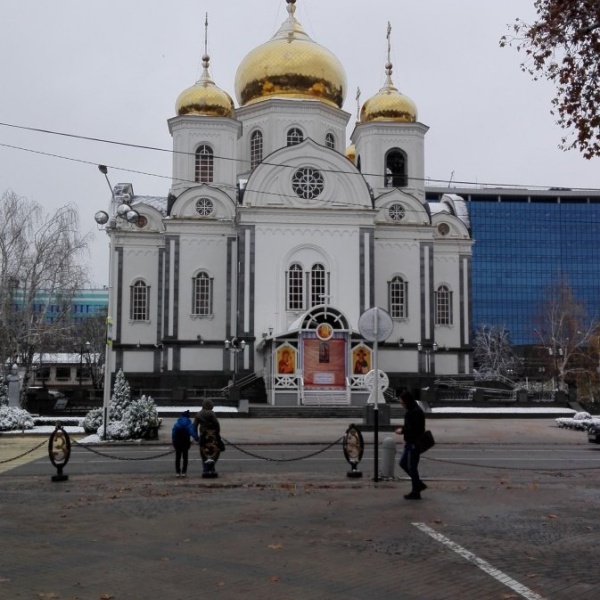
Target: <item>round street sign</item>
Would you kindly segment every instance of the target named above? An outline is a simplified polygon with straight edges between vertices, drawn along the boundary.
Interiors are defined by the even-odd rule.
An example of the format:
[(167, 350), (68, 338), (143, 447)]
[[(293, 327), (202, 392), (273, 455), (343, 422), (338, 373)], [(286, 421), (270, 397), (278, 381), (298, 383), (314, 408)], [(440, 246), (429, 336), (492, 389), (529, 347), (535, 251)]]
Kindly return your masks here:
[(358, 323), (359, 331), (364, 338), (369, 341), (385, 341), (391, 334), (393, 330), (393, 321), (389, 314), (383, 309), (375, 307), (367, 310), (360, 317)]

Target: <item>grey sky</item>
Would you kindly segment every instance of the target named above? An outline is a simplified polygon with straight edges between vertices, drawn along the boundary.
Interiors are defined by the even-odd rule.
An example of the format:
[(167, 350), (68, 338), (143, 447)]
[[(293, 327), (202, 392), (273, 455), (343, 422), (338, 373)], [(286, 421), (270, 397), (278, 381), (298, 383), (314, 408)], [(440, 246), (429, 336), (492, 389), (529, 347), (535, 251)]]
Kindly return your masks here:
[[(544, 82), (535, 83), (518, 69), (520, 58), (513, 49), (499, 49), (498, 41), (516, 17), (533, 18), (533, 0), (468, 0), (412, 2), (405, 0), (298, 0), (296, 16), (314, 40), (330, 49), (345, 66), (349, 87), (344, 108), (356, 118), (356, 87), (362, 89), (361, 103), (378, 91), (384, 81), (387, 21), (392, 23), (392, 57), (395, 85), (418, 104), (419, 120), (431, 128), (426, 137), (426, 176), (435, 180), (547, 187), (600, 188), (600, 160), (587, 161), (575, 152), (564, 153), (557, 148), (562, 134), (549, 114), (553, 88)], [(204, 43), (204, 14), (209, 14), (209, 50), (213, 80), (234, 98), (234, 76), (239, 63), (250, 50), (269, 39), (287, 15), (284, 0), (107, 0), (100, 3), (82, 0), (1, 0), (0, 77), (0, 122), (170, 150), (171, 141), (166, 122), (173, 115), (176, 96), (199, 77)], [(71, 202), (79, 208), (82, 229), (96, 232), (91, 254), (96, 270), (91, 280), (98, 285), (106, 284), (108, 249), (106, 236), (94, 228), (93, 213), (108, 206), (109, 190), (96, 164), (108, 164), (111, 183), (132, 182), (136, 194), (167, 195), (170, 183), (171, 154), (37, 133), (0, 126), (0, 193), (9, 188), (52, 209)], [(67, 160), (11, 148), (6, 145), (77, 159)]]

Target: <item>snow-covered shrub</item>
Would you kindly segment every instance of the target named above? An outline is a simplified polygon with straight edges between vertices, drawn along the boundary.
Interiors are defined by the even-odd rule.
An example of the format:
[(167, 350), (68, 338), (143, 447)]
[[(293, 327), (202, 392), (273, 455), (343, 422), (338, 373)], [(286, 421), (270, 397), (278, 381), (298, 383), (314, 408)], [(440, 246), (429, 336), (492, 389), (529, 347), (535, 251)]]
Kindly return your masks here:
[(130, 437), (134, 439), (151, 439), (157, 436), (160, 421), (155, 403), (151, 397), (142, 396), (141, 398), (132, 401), (123, 416), (123, 422), (127, 424), (130, 432)]
[(103, 422), (103, 408), (94, 408), (87, 413), (83, 421), (82, 425), (85, 432), (89, 434), (93, 434), (97, 432)]
[(573, 417), (562, 417), (556, 419), (556, 423), (559, 428), (565, 428), (577, 430), (587, 430), (590, 425), (595, 421), (589, 413), (585, 412), (578, 412), (573, 415)]
[(0, 406), (0, 431), (6, 431), (26, 429), (31, 429), (34, 427), (34, 423), (33, 419), (29, 413), (21, 408), (16, 407)]
[[(153, 398), (144, 396), (135, 400), (131, 399), (130, 387), (121, 369), (115, 379), (115, 384), (109, 408), (109, 421), (106, 428), (106, 437), (110, 440), (149, 439), (157, 437), (161, 422)], [(103, 430), (103, 409), (98, 408), (89, 411), (84, 420), (83, 427), (87, 433), (96, 433)]]
[(125, 422), (121, 421), (110, 421), (106, 428), (106, 435), (107, 439), (112, 440), (126, 440), (131, 439), (130, 432), (129, 428)]

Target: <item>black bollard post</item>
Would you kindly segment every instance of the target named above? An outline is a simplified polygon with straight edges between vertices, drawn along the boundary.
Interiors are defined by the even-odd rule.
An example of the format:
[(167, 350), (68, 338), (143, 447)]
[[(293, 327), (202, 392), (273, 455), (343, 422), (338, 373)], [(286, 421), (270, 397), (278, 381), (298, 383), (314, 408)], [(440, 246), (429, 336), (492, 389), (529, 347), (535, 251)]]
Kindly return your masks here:
[(52, 476), (51, 480), (55, 482), (60, 482), (68, 480), (68, 475), (64, 474), (63, 470), (70, 458), (71, 448), (70, 438), (68, 434), (61, 424), (57, 422), (55, 429), (50, 436), (48, 444), (48, 449), (49, 457), (51, 462), (57, 470), (57, 474)]

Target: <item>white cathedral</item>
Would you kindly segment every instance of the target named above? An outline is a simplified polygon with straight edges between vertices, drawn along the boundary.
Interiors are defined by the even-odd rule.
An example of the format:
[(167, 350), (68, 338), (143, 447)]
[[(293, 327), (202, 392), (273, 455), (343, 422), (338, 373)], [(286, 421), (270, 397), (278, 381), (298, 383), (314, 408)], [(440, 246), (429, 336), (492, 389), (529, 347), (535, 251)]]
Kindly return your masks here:
[[(280, 406), (365, 404), (369, 398), (366, 377), (376, 363), (393, 387), (405, 387), (417, 393), (438, 377), (471, 372), (471, 271), (472, 241), (465, 201), (450, 194), (434, 204), (425, 200), (424, 140), (428, 127), (418, 121), (416, 104), (393, 85), (389, 46), (385, 85), (362, 105), (347, 142), (347, 128), (352, 116), (341, 109), (348, 89), (344, 67), (328, 49), (312, 40), (295, 17), (296, 0), (287, 0), (288, 17), (271, 39), (247, 53), (234, 78), (238, 105), (212, 81), (205, 51), (202, 77), (177, 97), (175, 115), (167, 122), (173, 141), (173, 181), (167, 197), (135, 196), (130, 183), (114, 186), (110, 218), (105, 214), (111, 249), (110, 265), (111, 371), (123, 370), (131, 386), (143, 390), (170, 389), (177, 399), (190, 389), (230, 387), (232, 394)], [(386, 339), (375, 344), (361, 335), (359, 317), (375, 306), (388, 312)]]

